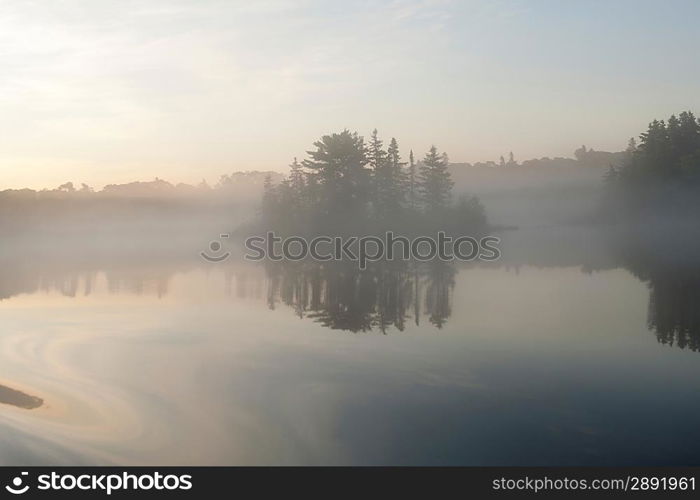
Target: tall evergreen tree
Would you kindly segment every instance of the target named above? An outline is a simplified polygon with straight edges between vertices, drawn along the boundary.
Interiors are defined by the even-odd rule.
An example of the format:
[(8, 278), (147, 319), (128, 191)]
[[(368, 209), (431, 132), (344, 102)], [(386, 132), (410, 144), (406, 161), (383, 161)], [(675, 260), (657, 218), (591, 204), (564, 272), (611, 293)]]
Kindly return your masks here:
[(303, 191), (305, 184), (304, 174), (302, 166), (298, 161), (296, 157), (294, 157), (293, 161), (290, 165), (290, 172), (289, 177), (290, 183), (294, 190), (300, 193)]
[(700, 150), (700, 124), (696, 119), (692, 112), (686, 111), (679, 114), (679, 122), (678, 141), (681, 157), (694, 154)]
[(416, 165), (412, 148), (409, 154), (408, 184), (408, 198), (409, 206), (411, 210), (415, 210), (418, 206), (418, 193)]
[(369, 182), (369, 171), (365, 167), (367, 163), (364, 140), (356, 134), (346, 130), (330, 135), (325, 135), (318, 141), (313, 144), (317, 149), (307, 152), (310, 157), (302, 162), (303, 166), (309, 170), (313, 184), (317, 186), (319, 209), (325, 214), (356, 213), (364, 209), (365, 204), (368, 200)]
[(307, 198), (305, 174), (304, 174), (302, 165), (298, 161), (296, 157), (294, 157), (293, 161), (290, 165), (289, 184), (290, 190), (293, 200), (294, 209), (299, 210), (306, 206), (308, 201)]
[(666, 176), (671, 173), (670, 164), (672, 160), (671, 155), (671, 150), (667, 127), (664, 120), (653, 120), (649, 125), (647, 131), (640, 135), (640, 143), (638, 147), (639, 154), (637, 157), (642, 168), (642, 172), (649, 173), (653, 175)]
[(369, 141), (367, 149), (367, 158), (370, 169), (372, 178), (371, 193), (371, 197), (375, 214), (381, 216), (386, 212), (387, 199), (391, 178), (389, 170), (387, 167), (387, 154), (383, 147), (383, 141), (379, 139), (376, 127), (372, 132)]
[(433, 145), (425, 156), (420, 167), (419, 176), (419, 182), (421, 198), (426, 211), (432, 212), (445, 208), (449, 205), (453, 183), (448, 167), (448, 161), (446, 155), (438, 153), (437, 148)]
[(512, 151), (509, 154), (509, 159), (506, 166), (513, 167), (518, 165), (514, 158), (514, 155)]
[(398, 144), (395, 138), (392, 138), (387, 152), (387, 167), (389, 181), (387, 185), (388, 190), (387, 195), (387, 201), (388, 209), (393, 212), (398, 212), (403, 205), (406, 199), (407, 186), (408, 182), (407, 174), (404, 169), (406, 163), (401, 161)]
[(386, 163), (387, 154), (383, 147), (383, 142), (379, 139), (376, 127), (372, 132), (367, 149), (367, 161), (371, 169), (376, 173)]

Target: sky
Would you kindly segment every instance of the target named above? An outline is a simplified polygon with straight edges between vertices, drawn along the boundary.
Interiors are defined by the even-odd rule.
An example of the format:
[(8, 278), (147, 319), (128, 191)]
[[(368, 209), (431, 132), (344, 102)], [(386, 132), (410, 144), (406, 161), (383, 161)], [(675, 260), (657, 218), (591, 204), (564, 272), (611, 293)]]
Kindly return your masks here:
[(105, 184), (162, 178), (176, 182), (216, 181), (222, 174), (251, 169), (284, 171), (294, 156), (301, 158), (319, 136), (347, 128), (368, 137), (374, 127), (384, 139), (396, 136), (405, 158), (411, 148), (419, 158), (434, 143), (455, 162), (494, 160), (512, 150), (518, 160), (547, 156), (570, 156), (581, 143), (599, 150), (620, 150), (652, 120), (688, 109), (700, 113), (699, 1), (669, 1), (425, 0), (355, 1), (260, 0), (36, 1), (0, 1), (0, 188), (53, 187), (67, 181), (100, 187)]

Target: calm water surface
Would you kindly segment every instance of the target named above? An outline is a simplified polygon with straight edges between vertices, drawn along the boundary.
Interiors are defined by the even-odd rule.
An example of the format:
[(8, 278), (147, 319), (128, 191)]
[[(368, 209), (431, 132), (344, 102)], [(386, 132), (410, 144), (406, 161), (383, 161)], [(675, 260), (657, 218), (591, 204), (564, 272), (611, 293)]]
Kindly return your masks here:
[(696, 287), (674, 280), (642, 280), (623, 266), (585, 273), (580, 265), (475, 267), (456, 269), (436, 277), (429, 272), (412, 281), (410, 272), (378, 274), (364, 284), (342, 273), (332, 277), (278, 276), (260, 267), (206, 265), (198, 261), (188, 266), (126, 266), (110, 269), (5, 268), (0, 304), (0, 464), (700, 464), (700, 354), (694, 351)]

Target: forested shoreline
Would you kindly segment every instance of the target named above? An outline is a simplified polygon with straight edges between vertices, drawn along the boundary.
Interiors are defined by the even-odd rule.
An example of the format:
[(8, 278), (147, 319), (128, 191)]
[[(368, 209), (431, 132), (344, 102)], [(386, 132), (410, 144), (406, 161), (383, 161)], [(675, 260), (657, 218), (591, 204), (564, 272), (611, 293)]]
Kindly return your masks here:
[(684, 111), (677, 116), (673, 115), (666, 121), (654, 119), (648, 126), (647, 130), (640, 134), (638, 143), (635, 139), (630, 139), (624, 163), (620, 167), (610, 166), (605, 176), (606, 192), (603, 206), (605, 217), (612, 221), (625, 222), (655, 218), (665, 218), (680, 222), (687, 219), (696, 220), (700, 210), (700, 137), (700, 122), (691, 111)]

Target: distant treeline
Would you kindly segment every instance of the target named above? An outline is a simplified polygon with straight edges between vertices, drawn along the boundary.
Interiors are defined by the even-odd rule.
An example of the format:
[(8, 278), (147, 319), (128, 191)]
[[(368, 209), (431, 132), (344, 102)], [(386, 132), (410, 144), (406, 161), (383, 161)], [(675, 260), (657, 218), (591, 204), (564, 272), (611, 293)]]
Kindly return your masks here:
[[(583, 146), (575, 151), (572, 158), (543, 158), (519, 161), (510, 153), (505, 160), (474, 163), (448, 163), (436, 149), (430, 162), (443, 171), (452, 189), (444, 190), (446, 203), (429, 201), (421, 190), (421, 175), (425, 155), (400, 154), (397, 141), (390, 141), (386, 148), (377, 136), (362, 142), (365, 149), (361, 156), (364, 163), (357, 179), (352, 180), (352, 172), (346, 179), (343, 166), (338, 166), (339, 188), (347, 180), (359, 183), (345, 192), (352, 193), (346, 201), (338, 192), (330, 196), (335, 181), (324, 168), (315, 168), (309, 163), (322, 164), (324, 160), (310, 156), (295, 167), (288, 179), (280, 172), (245, 171), (223, 176), (215, 183), (202, 182), (198, 184), (171, 183), (163, 179), (108, 185), (99, 190), (85, 184), (65, 183), (53, 189), (8, 189), (0, 192), (0, 228), (6, 228), (9, 224), (19, 227), (30, 219), (41, 221), (92, 214), (94, 219), (114, 215), (151, 213), (155, 211), (176, 218), (186, 211), (192, 213), (225, 212), (244, 217), (259, 204), (267, 176), (274, 193), (267, 194), (276, 200), (276, 208), (267, 207), (266, 216), (277, 210), (276, 221), (269, 220), (274, 226), (292, 229), (290, 221), (314, 231), (321, 230), (319, 224), (347, 228), (349, 223), (341, 218), (352, 219), (362, 229), (389, 226), (398, 230), (406, 226), (413, 228), (419, 223), (429, 226), (431, 217), (439, 225), (460, 225), (454, 230), (464, 234), (464, 227), (476, 227), (482, 225), (484, 211), (477, 199), (465, 195), (478, 194), (496, 224), (520, 224), (522, 216), (529, 214), (540, 219), (566, 216), (590, 202), (589, 212), (595, 208), (602, 172), (609, 164), (620, 168), (628, 152), (613, 153), (598, 151)], [(306, 185), (300, 198), (291, 199), (289, 194), (299, 189), (301, 179)], [(330, 157), (341, 152), (329, 151)], [(426, 209), (433, 204), (438, 210)], [(461, 209), (461, 216), (454, 215)], [(326, 197), (320, 205), (321, 196)]]
[(638, 142), (630, 138), (625, 160), (621, 166), (610, 166), (604, 178), (608, 186), (606, 210), (625, 217), (634, 217), (654, 215), (680, 217), (689, 216), (696, 219), (700, 208), (700, 124), (691, 111), (686, 111), (677, 116), (673, 115), (667, 120), (655, 120), (650, 123), (646, 132), (640, 134)]
[(96, 190), (84, 183), (78, 186), (71, 182), (65, 183), (54, 189), (33, 190), (29, 189), (8, 189), (0, 192), (0, 202), (9, 200), (18, 201), (62, 200), (71, 199), (90, 199), (111, 197), (126, 198), (181, 198), (207, 196), (221, 194), (227, 196), (235, 194), (244, 197), (259, 197), (266, 176), (273, 176), (281, 179), (283, 175), (273, 172), (246, 171), (248, 172), (236, 172), (229, 175), (223, 175), (215, 185), (211, 186), (204, 180), (196, 185), (181, 183), (174, 184), (156, 177), (153, 181), (139, 181), (122, 184), (109, 184), (100, 190)]
[(3, 236), (24, 234), (28, 236), (49, 233), (64, 236), (71, 234), (138, 233), (141, 240), (144, 234), (155, 237), (166, 233), (168, 238), (199, 234), (202, 238), (228, 230), (252, 214), (259, 200), (266, 172), (244, 172), (225, 176), (213, 187), (203, 183), (196, 186), (184, 184), (172, 184), (161, 179), (151, 181), (109, 185), (98, 191), (86, 185), (77, 187), (70, 182), (53, 189), (36, 190), (24, 189), (0, 191), (0, 232)]
[[(284, 180), (285, 175), (279, 172), (250, 170), (237, 172), (227, 175), (222, 175), (216, 183), (210, 184), (204, 180), (197, 184), (173, 183), (157, 178), (151, 181), (138, 181), (121, 184), (109, 184), (100, 189), (96, 189), (84, 183), (79, 184), (67, 182), (55, 188), (35, 190), (26, 188), (0, 190), (0, 201), (28, 201), (82, 199), (97, 197), (144, 198), (178, 198), (215, 196), (220, 194), (228, 196), (233, 195), (239, 196), (244, 200), (258, 201), (266, 176), (276, 185)], [(508, 162), (502, 156), (500, 162), (492, 161), (469, 163), (450, 163), (447, 168), (455, 182), (455, 191), (462, 192), (469, 187), (467, 182), (463, 187), (461, 176), (464, 172), (491, 170), (500, 173), (516, 172), (526, 173), (530, 170), (583, 166), (604, 167), (611, 165), (621, 165), (627, 152), (612, 152), (597, 151), (583, 146), (574, 152), (574, 158), (557, 157), (553, 158), (546, 157), (518, 162), (510, 152)]]
[(498, 161), (490, 161), (470, 163), (461, 163), (465, 167), (487, 168), (510, 169), (514, 168), (557, 167), (570, 167), (585, 166), (596, 167), (612, 165), (621, 165), (625, 158), (625, 152), (615, 152), (597, 151), (582, 144), (581, 148), (575, 149), (573, 158), (563, 157), (544, 157), (527, 160), (520, 162), (516, 161), (514, 153), (511, 151), (508, 155), (508, 161), (501, 155)]
[(431, 231), (467, 232), (478, 233), (486, 229), (486, 219), (483, 207), (477, 198), (463, 196), (454, 201), (452, 194), (453, 183), (448, 166), (448, 156), (432, 146), (420, 162), (416, 162), (412, 149), (408, 155), (408, 161), (403, 161), (396, 138), (392, 138), (386, 149), (375, 128), (367, 144), (357, 133), (346, 130), (321, 137), (307, 153), (308, 157), (301, 162), (295, 158), (290, 167), (290, 174), (276, 186), (268, 177), (262, 200), (261, 229), (289, 234), (348, 233), (358, 234), (391, 229), (404, 232)]

